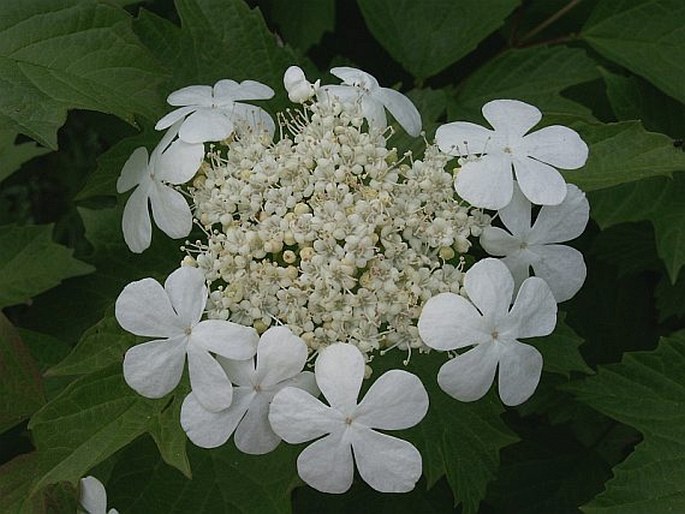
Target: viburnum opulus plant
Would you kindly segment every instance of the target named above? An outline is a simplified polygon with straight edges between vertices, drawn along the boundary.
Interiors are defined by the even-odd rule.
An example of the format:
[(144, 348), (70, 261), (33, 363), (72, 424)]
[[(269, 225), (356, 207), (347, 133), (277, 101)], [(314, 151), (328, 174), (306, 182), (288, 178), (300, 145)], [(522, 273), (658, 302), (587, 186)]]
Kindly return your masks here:
[[(543, 358), (536, 348), (519, 340), (551, 334), (556, 324), (557, 303), (573, 297), (586, 278), (582, 254), (560, 243), (580, 236), (588, 220), (588, 203), (580, 189), (566, 184), (558, 169), (575, 169), (584, 165), (589, 149), (573, 129), (556, 125), (534, 130), (543, 116), (536, 107), (511, 98), (485, 103), (482, 113), (493, 129), (461, 121), (443, 124), (421, 153), (399, 153), (392, 143), (396, 128), (388, 125), (388, 113), (409, 136), (421, 137), (421, 116), (412, 102), (398, 91), (380, 86), (373, 76), (351, 67), (332, 68), (341, 85), (310, 83), (298, 67), (286, 69), (283, 82), (294, 107), (278, 114), (275, 121), (251, 100), (269, 99), (274, 91), (259, 82), (222, 80), (211, 86), (188, 86), (169, 95), (168, 102), (177, 109), (164, 116), (155, 127), (166, 132), (155, 150), (137, 149), (125, 164), (118, 183), (120, 193), (136, 187), (127, 202), (121, 227), (131, 251), (144, 252), (152, 238), (151, 212), (156, 225), (171, 238), (187, 237), (194, 222), (204, 236), (182, 244), (181, 267), (170, 272), (164, 286), (149, 277), (126, 286), (116, 302), (116, 318), (124, 330), (156, 339), (129, 348), (124, 360), (124, 378), (133, 389), (150, 399), (164, 396), (178, 386), (187, 360), (191, 391), (183, 402), (179, 421), (192, 443), (208, 449), (222, 445), (233, 435), (237, 449), (250, 454), (267, 454), (280, 444), (313, 441), (299, 456), (296, 467), (302, 480), (319, 491), (341, 493), (351, 488), (355, 466), (361, 479), (380, 492), (404, 492), (413, 489), (422, 472), (422, 456), (412, 444), (387, 432), (421, 424), (430, 401), (420, 378), (401, 368), (378, 375), (373, 368), (391, 352), (406, 352), (406, 362), (429, 352), (447, 352), (436, 379), (440, 387), (457, 402), (481, 399), (497, 377), (499, 397), (505, 405), (519, 405), (532, 396), (540, 380)], [(493, 257), (476, 260), (478, 245)], [(363, 381), (372, 385), (360, 400)]]

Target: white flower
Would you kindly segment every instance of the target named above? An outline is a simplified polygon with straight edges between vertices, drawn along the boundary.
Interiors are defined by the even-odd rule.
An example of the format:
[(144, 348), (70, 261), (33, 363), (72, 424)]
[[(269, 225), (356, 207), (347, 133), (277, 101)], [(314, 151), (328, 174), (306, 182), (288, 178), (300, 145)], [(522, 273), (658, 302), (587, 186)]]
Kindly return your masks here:
[(207, 411), (197, 399), (194, 393), (189, 394), (184, 401), (181, 412), (181, 425), (192, 442), (201, 447), (212, 448), (224, 444), (235, 430), (234, 444), (240, 451), (250, 454), (265, 454), (275, 449), (281, 440), (272, 430), (268, 420), (268, 411), (271, 400), (278, 391), (287, 386), (299, 387), (315, 395), (319, 394), (313, 372), (302, 372), (308, 353), (306, 344), (285, 326), (269, 328), (261, 337), (257, 347), (256, 362), (252, 359), (242, 361), (219, 359), (231, 381), (238, 386), (234, 390), (232, 403), (229, 408), (218, 412)]
[(91, 476), (80, 479), (80, 490), (79, 507), (87, 514), (118, 514), (117, 510), (113, 508), (107, 511), (107, 498), (105, 489), (102, 483), (96, 478)]
[(467, 158), (459, 160), (462, 167), (455, 178), (455, 187), (458, 194), (474, 206), (491, 209), (500, 209), (508, 204), (513, 194), (512, 166), (523, 194), (534, 204), (555, 205), (560, 204), (566, 193), (565, 181), (556, 168), (577, 169), (585, 164), (588, 154), (588, 148), (577, 133), (569, 128), (557, 125), (548, 126), (527, 135), (524, 135), (541, 120), (542, 114), (536, 107), (517, 100), (495, 100), (485, 104), (482, 109), (483, 116), (493, 126), (494, 131), (469, 122), (453, 122), (439, 127), (436, 133), (436, 141), (443, 152)]
[(283, 78), (284, 86), (288, 94), (289, 99), (295, 103), (303, 103), (313, 97), (319, 87), (320, 81), (318, 80), (313, 84), (307, 80), (302, 69), (297, 66), (290, 66), (286, 71)]
[(490, 255), (505, 256), (502, 260), (513, 274), (516, 290), (529, 275), (529, 269), (532, 265), (535, 275), (545, 280), (549, 286), (557, 302), (568, 300), (581, 288), (586, 276), (586, 267), (581, 252), (569, 246), (556, 244), (574, 239), (582, 233), (589, 219), (589, 204), (583, 192), (574, 185), (567, 185), (567, 195), (561, 204), (554, 206), (543, 206), (531, 227), (531, 205), (516, 186), (511, 203), (499, 212), (500, 219), (509, 232), (497, 227), (485, 227), (480, 238), (481, 245)]
[(473, 265), (464, 276), (464, 288), (470, 299), (451, 293), (442, 293), (429, 299), (422, 311), (418, 324), (419, 333), (426, 345), (437, 350), (453, 350), (470, 346), (475, 347), (444, 363), (438, 374), (438, 384), (446, 393), (462, 401), (473, 401), (482, 397), (491, 386), (498, 367), (499, 394), (504, 404), (511, 406), (521, 404), (530, 397), (539, 383), (542, 367), (542, 356), (534, 347), (521, 343), (517, 339), (548, 335), (553, 331), (556, 321), (556, 304), (547, 284), (539, 277), (530, 277), (523, 282), (513, 305), (510, 309), (514, 288), (514, 281), (506, 266), (497, 259), (487, 258)]
[(282, 389), (272, 400), (269, 417), (274, 432), (290, 444), (297, 444), (324, 436), (307, 447), (297, 458), (298, 475), (308, 484), (319, 491), (331, 493), (344, 493), (352, 485), (355, 461), (361, 478), (375, 489), (382, 492), (404, 492), (412, 490), (422, 471), (421, 455), (413, 445), (403, 440), (380, 433), (372, 429), (398, 430), (415, 426), (425, 415), (428, 408), (428, 396), (419, 379), (414, 375), (402, 370), (391, 370), (379, 377), (358, 405), (357, 401), (365, 371), (364, 357), (355, 346), (338, 342), (321, 351), (314, 367), (317, 384), (330, 405), (326, 405), (304, 390), (290, 387)]
[(379, 86), (378, 82), (372, 75), (351, 67), (335, 67), (329, 71), (344, 82), (340, 85), (331, 85), (323, 86), (319, 89), (325, 94), (331, 94), (343, 102), (360, 100), (363, 115), (371, 125), (384, 129), (387, 125), (385, 110), (387, 108), (397, 121), (406, 131), (410, 135), (415, 137), (419, 135), (421, 130), (421, 117), (415, 106), (406, 96), (395, 90)]
[(191, 387), (195, 395), (208, 410), (220, 410), (229, 407), (232, 397), (232, 386), (221, 366), (210, 353), (233, 359), (248, 359), (255, 354), (258, 337), (256, 330), (227, 321), (215, 320), (200, 321), (207, 299), (207, 290), (202, 272), (197, 268), (181, 267), (169, 275), (163, 287), (154, 279), (147, 278), (128, 284), (119, 295), (115, 305), (115, 316), (120, 325), (126, 330), (136, 335), (162, 338), (131, 347), (126, 353), (123, 365), (124, 377), (129, 386), (146, 398), (161, 398), (174, 389), (181, 379), (187, 354)]
[(179, 125), (174, 125), (165, 135), (149, 157), (146, 148), (140, 147), (135, 150), (124, 165), (116, 186), (118, 192), (122, 193), (136, 187), (128, 199), (123, 212), (122, 227), (125, 242), (131, 251), (140, 253), (150, 246), (152, 231), (148, 203), (150, 204), (156, 225), (170, 237), (175, 239), (187, 236), (192, 229), (192, 216), (190, 208), (182, 194), (166, 184), (178, 185), (187, 182), (195, 175), (204, 157), (204, 149), (202, 144), (191, 144), (178, 140), (172, 142), (178, 132)]
[(234, 131), (234, 122), (242, 121), (273, 134), (275, 127), (273, 120), (263, 108), (239, 102), (245, 100), (259, 100), (272, 98), (275, 92), (269, 87), (256, 81), (246, 80), (239, 83), (232, 80), (225, 79), (217, 82), (213, 87), (196, 85), (185, 87), (170, 94), (166, 100), (171, 106), (181, 106), (166, 115), (156, 123), (155, 129), (161, 130), (183, 119), (179, 132), (180, 139), (189, 143), (199, 143), (224, 140)]

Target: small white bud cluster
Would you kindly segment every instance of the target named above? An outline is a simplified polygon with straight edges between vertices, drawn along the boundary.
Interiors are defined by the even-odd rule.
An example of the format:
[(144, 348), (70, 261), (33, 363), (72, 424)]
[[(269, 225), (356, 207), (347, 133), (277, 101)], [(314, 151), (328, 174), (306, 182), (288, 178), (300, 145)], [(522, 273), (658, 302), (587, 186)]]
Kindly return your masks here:
[(444, 169), (449, 157), (430, 144), (421, 160), (408, 155), (398, 159), (396, 150), (386, 148), (388, 131), (365, 125), (359, 104), (330, 101), (306, 103), (301, 111), (280, 117), (285, 134), (275, 144), (247, 129), (237, 131), (222, 152), (210, 151), (190, 190), (195, 206), (195, 216), (208, 234), (208, 243), (200, 245), (195, 260), (213, 286), (207, 309), (210, 317), (254, 326), (261, 332), (276, 322), (285, 324), (314, 350), (338, 342), (350, 342), (365, 352), (396, 346), (404, 349), (424, 348), (415, 325), (423, 303), (440, 292), (459, 292), (462, 283), (462, 255), (471, 247), (469, 238), (478, 236), (491, 218), (458, 202), (453, 191), (453, 175)]

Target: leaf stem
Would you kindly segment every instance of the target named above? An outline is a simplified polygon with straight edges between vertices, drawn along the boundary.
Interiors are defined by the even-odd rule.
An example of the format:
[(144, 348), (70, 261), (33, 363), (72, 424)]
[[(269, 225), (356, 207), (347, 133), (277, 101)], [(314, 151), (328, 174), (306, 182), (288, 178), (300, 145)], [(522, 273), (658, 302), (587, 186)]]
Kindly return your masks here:
[(541, 32), (566, 14), (583, 0), (571, 0), (568, 4), (552, 15), (537, 26), (524, 35), (519, 41), (519, 43), (525, 42)]

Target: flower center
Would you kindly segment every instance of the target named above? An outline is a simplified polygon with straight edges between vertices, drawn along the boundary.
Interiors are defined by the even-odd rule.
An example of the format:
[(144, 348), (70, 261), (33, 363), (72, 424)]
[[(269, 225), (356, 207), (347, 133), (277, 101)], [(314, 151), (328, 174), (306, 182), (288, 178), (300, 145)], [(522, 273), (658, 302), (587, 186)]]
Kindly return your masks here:
[(190, 336), (192, 332), (192, 327), (189, 326), (185, 328), (184, 332), (186, 336)]
[(493, 330), (491, 334), (492, 339), (495, 341), (498, 339), (499, 335), (499, 334), (497, 330)]

